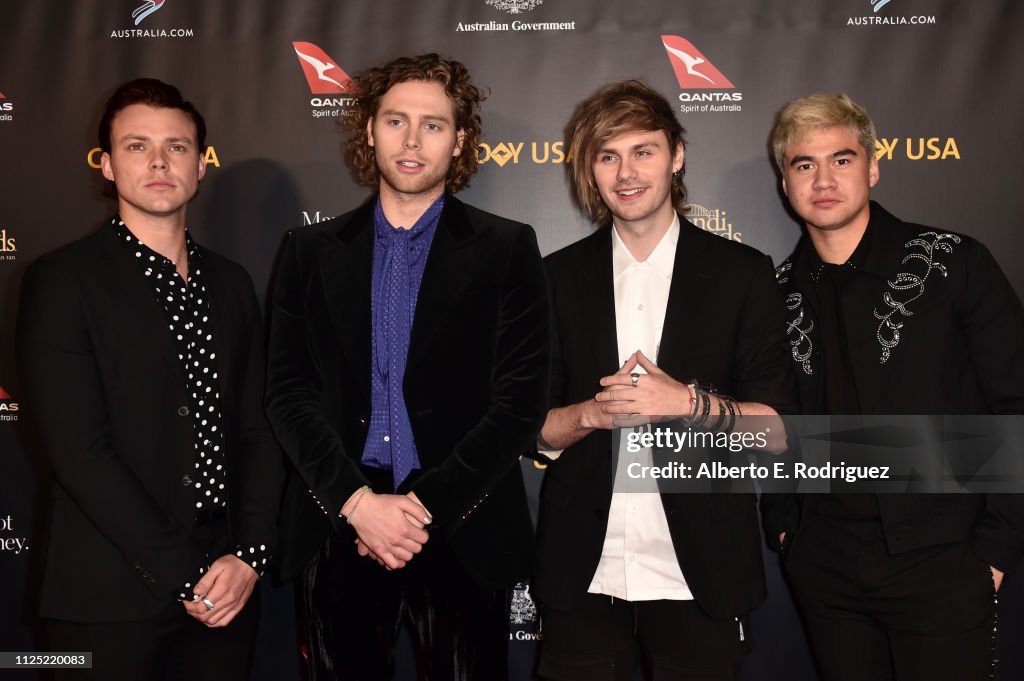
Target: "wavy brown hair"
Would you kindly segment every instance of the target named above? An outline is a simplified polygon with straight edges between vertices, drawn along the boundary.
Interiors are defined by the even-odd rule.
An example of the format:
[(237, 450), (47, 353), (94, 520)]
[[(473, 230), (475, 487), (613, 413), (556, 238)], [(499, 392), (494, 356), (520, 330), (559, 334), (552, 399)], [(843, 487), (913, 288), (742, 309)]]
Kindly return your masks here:
[(379, 183), (379, 174), (373, 150), (368, 141), (367, 123), (377, 112), (381, 98), (396, 84), (409, 81), (432, 81), (440, 83), (453, 102), (455, 110), (455, 127), (464, 133), (461, 153), (453, 159), (446, 178), (446, 190), (454, 193), (466, 186), (478, 167), (476, 152), (482, 128), (479, 112), (481, 103), (487, 95), (471, 83), (469, 72), (461, 62), (441, 58), (436, 52), (399, 58), (359, 74), (353, 79), (355, 101), (342, 117), (341, 126), (350, 134), (346, 146), (347, 157), (359, 183), (376, 188)]
[[(678, 145), (686, 146), (685, 131), (665, 97), (643, 82), (636, 80), (626, 80), (605, 85), (577, 106), (566, 128), (566, 136), (570, 150), (570, 174), (577, 201), (593, 220), (603, 223), (611, 216), (596, 185), (593, 168), (597, 153), (608, 140), (625, 133), (664, 131), (668, 139), (670, 153), (674, 153)], [(687, 192), (683, 179), (686, 161), (672, 179), (671, 190), (673, 206), (678, 212), (685, 212)]]

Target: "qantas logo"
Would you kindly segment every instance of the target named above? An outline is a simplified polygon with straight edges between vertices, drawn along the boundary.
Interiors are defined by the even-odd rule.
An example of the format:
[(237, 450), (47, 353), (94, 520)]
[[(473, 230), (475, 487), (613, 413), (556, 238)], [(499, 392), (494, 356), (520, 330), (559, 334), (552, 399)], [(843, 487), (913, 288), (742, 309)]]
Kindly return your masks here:
[(687, 40), (678, 36), (670, 35), (661, 35), (662, 41), (665, 48), (681, 89), (704, 89), (709, 88), (732, 89), (736, 86), (727, 78), (691, 43)]
[(871, 0), (871, 4), (873, 5), (873, 12), (877, 13), (886, 5), (891, 1), (889, 0)]
[(19, 407), (18, 403), (13, 401), (13, 398), (0, 387), (0, 421), (17, 421)]
[(308, 83), (312, 94), (340, 94), (352, 92), (351, 79), (326, 53), (313, 43), (305, 42), (293, 42), (293, 46)]
[(165, 4), (166, 0), (148, 0), (146, 2), (135, 9), (132, 13), (135, 25), (139, 25), (146, 18), (160, 9)]

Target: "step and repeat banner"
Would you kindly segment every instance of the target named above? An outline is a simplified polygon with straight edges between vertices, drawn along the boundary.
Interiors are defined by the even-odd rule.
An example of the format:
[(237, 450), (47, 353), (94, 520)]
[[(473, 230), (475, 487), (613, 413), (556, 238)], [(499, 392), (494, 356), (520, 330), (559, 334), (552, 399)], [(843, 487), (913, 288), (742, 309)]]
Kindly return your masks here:
[[(786, 209), (766, 144), (773, 115), (788, 99), (818, 91), (845, 91), (869, 110), (877, 124), (881, 178), (873, 196), (903, 219), (970, 234), (988, 244), (1019, 293), (1024, 293), (1019, 197), (1024, 139), (1018, 131), (1024, 106), (1024, 6), (1011, 0), (789, 0), (783, 3), (754, 0), (289, 0), (81, 0), (59, 3), (8, 0), (0, 4), (0, 150), (5, 160), (0, 205), (0, 581), (0, 649), (39, 650), (33, 638), (33, 586), (42, 547), (35, 534), (45, 508), (45, 480), (22, 421), (33, 405), (21, 400), (12, 345), (19, 287), (24, 269), (36, 256), (96, 229), (114, 207), (103, 195), (96, 132), (102, 102), (121, 81), (145, 75), (175, 83), (204, 113), (209, 129), (208, 171), (189, 213), (190, 228), (197, 240), (246, 266), (263, 297), (283, 232), (340, 214), (367, 198), (343, 163), (337, 120), (350, 101), (345, 82), (356, 72), (400, 55), (436, 51), (465, 62), (477, 82), (491, 90), (483, 109), (484, 137), (476, 151), (480, 170), (461, 198), (495, 213), (534, 225), (545, 254), (579, 239), (593, 229), (569, 198), (563, 129), (575, 104), (607, 81), (640, 77), (671, 99), (688, 134), (686, 181), (692, 203), (690, 220), (715, 234), (754, 246), (780, 261), (794, 246), (801, 229)], [(768, 557), (770, 600), (754, 614), (754, 652), (744, 665), (744, 679), (815, 679), (802, 631), (774, 557)], [(300, 647), (289, 586), (264, 582), (265, 604), (257, 678), (298, 680)], [(513, 679), (529, 680), (542, 627), (527, 584), (514, 590), (511, 612)], [(1004, 643), (1024, 631), (1021, 576), (1007, 581), (1000, 620)], [(1019, 654), (1003, 645), (1005, 678), (1024, 678)], [(535, 496), (544, 470), (524, 461), (527, 482)], [(0, 670), (0, 678), (32, 679), (33, 672)]]

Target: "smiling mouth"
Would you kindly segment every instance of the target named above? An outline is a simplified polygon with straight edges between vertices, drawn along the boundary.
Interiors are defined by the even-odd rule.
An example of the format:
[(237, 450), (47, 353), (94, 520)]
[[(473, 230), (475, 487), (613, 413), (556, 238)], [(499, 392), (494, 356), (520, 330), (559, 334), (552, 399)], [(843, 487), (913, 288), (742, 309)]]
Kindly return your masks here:
[(405, 160), (397, 162), (399, 166), (410, 168), (414, 168), (423, 167), (425, 164), (413, 161), (408, 161)]
[(621, 197), (628, 198), (637, 196), (645, 192), (647, 188), (629, 188), (631, 189), (619, 190), (615, 193)]

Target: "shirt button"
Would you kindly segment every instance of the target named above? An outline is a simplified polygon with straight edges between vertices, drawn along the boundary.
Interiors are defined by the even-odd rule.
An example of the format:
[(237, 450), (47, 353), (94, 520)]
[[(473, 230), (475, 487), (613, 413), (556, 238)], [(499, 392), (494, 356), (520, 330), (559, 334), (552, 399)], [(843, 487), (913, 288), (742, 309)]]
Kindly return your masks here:
[(631, 507), (631, 513), (635, 515), (637, 512), (637, 508), (635, 507)]
[(389, 435), (385, 435), (383, 438), (384, 442), (390, 442), (390, 437)]
[(186, 474), (181, 479), (181, 484), (185, 487), (189, 487), (193, 484), (193, 480), (190, 476)]
[(630, 563), (635, 562), (636, 558), (635, 555), (631, 555), (629, 558)]
[(644, 307), (643, 304), (639, 304), (637, 309), (640, 311), (643, 311)]
[(182, 406), (178, 408), (178, 415), (184, 417), (189, 415), (189, 408), (186, 406)]

